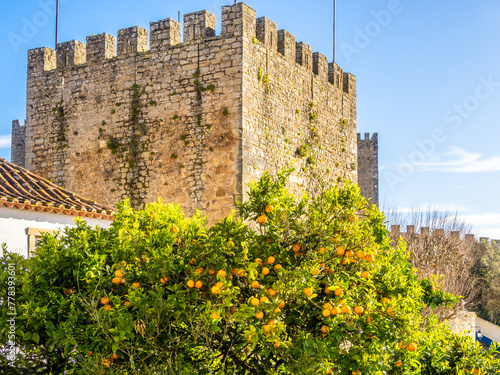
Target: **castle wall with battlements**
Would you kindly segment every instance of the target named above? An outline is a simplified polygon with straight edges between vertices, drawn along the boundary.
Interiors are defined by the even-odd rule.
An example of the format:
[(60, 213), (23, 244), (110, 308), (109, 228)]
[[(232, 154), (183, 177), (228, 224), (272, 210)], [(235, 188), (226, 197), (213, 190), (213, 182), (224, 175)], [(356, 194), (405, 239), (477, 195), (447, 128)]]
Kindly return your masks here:
[(28, 59), (26, 143), (25, 167), (62, 186), (105, 204), (112, 205), (129, 196), (135, 207), (160, 198), (181, 204), (189, 214), (201, 208), (213, 219), (220, 218), (235, 208), (235, 203), (243, 194), (249, 181), (258, 177), (267, 169), (275, 172), (283, 167), (295, 166), (296, 170), (292, 176), (293, 189), (308, 190), (319, 176), (325, 179), (349, 178), (356, 181), (356, 83), (354, 75), (348, 74), (304, 43), (297, 43), (294, 36), (265, 18), (256, 19), (255, 10), (242, 3), (222, 7), (221, 35), (215, 35), (216, 17), (205, 10), (185, 15), (181, 43), (181, 25), (170, 18), (151, 23), (149, 31), (138, 27), (119, 30), (116, 38), (106, 34), (87, 37), (86, 44), (73, 41), (58, 44), (56, 51), (46, 48), (30, 49)]

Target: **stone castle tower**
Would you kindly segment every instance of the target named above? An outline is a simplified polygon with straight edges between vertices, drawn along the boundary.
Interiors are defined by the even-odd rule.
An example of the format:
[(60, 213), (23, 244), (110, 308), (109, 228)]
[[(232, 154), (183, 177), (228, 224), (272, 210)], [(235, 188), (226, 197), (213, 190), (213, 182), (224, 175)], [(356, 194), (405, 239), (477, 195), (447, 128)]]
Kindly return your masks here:
[(370, 199), (370, 203), (379, 205), (379, 188), (378, 183), (379, 179), (378, 172), (378, 133), (374, 133), (371, 138), (369, 133), (364, 133), (364, 140), (359, 133), (357, 137), (358, 161), (358, 182), (361, 194), (368, 199)]
[(26, 126), (16, 122), (13, 128), (13, 161), (62, 186), (107, 205), (114, 205), (122, 198), (129, 197), (135, 206), (161, 198), (181, 204), (188, 213), (200, 208), (213, 220), (235, 209), (235, 201), (244, 196), (248, 182), (259, 177), (266, 169), (276, 172), (284, 167), (296, 167), (291, 179), (293, 190), (310, 190), (318, 177), (325, 179), (349, 178), (357, 181), (358, 141), (356, 134), (356, 78), (304, 43), (297, 43), (294, 36), (265, 17), (256, 19), (255, 11), (244, 3), (222, 7), (221, 34), (215, 36), (216, 20), (213, 14), (203, 11), (185, 15), (181, 43), (181, 24), (169, 18), (151, 23), (149, 32), (137, 26), (118, 31), (117, 38), (104, 34), (87, 37), (86, 44), (74, 40), (58, 44), (56, 50), (41, 47), (28, 52), (27, 105)]

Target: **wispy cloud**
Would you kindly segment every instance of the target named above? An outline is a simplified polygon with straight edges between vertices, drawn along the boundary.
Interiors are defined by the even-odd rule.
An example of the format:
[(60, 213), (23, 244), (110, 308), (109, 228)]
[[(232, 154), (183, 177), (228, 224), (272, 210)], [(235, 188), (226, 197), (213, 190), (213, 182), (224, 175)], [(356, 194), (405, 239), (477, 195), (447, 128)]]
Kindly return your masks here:
[(430, 154), (423, 160), (417, 163), (413, 163), (413, 166), (416, 171), (422, 172), (426, 172), (430, 171), (435, 172), (462, 173), (493, 172), (500, 171), (500, 156), (494, 156), (489, 158), (483, 157), (482, 153), (477, 153), (469, 152), (457, 146), (452, 146), (448, 152), (437, 154)]
[(10, 148), (11, 146), (11, 136), (9, 135), (0, 135), (0, 148)]
[(474, 227), (473, 232), (478, 236), (489, 237), (493, 239), (500, 239), (500, 213), (495, 213), (488, 212), (484, 213), (477, 213), (465, 214), (462, 216), (467, 222), (471, 223)]

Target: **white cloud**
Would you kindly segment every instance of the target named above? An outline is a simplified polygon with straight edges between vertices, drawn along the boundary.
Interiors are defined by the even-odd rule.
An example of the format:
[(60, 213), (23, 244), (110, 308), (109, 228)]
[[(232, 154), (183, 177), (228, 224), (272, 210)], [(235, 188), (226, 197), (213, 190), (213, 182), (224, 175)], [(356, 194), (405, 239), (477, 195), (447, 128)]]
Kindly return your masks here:
[(431, 155), (426, 161), (413, 165), (420, 171), (432, 171), (441, 172), (462, 173), (485, 172), (489, 172), (500, 171), (500, 156), (496, 156), (489, 158), (484, 158), (481, 153), (475, 153), (469, 152), (459, 147), (452, 146), (450, 151), (441, 154)]
[(473, 233), (476, 234), (476, 237), (482, 236), (483, 237), (488, 237), (492, 239), (500, 239), (500, 213), (494, 213), (488, 212), (486, 213), (480, 213), (466, 214), (462, 216), (467, 222), (471, 223), (474, 227)]
[(11, 146), (11, 136), (9, 135), (0, 135), (0, 148), (10, 148)]

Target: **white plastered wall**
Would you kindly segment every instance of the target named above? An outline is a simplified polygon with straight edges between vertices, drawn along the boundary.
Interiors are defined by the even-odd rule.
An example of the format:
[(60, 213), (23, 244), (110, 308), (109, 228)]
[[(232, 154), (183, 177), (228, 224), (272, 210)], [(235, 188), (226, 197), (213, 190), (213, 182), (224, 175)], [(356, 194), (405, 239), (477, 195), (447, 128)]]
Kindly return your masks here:
[[(6, 243), (8, 252), (16, 252), (27, 258), (28, 256), (29, 238), (28, 234), (29, 228), (52, 231), (53, 230), (61, 229), (68, 226), (75, 226), (75, 219), (77, 216), (40, 211), (31, 211), (14, 208), (0, 207), (0, 244)], [(81, 217), (91, 226), (109, 227), (113, 220), (109, 220)]]

